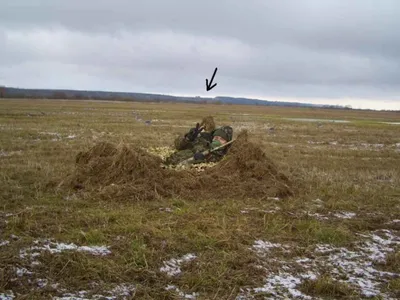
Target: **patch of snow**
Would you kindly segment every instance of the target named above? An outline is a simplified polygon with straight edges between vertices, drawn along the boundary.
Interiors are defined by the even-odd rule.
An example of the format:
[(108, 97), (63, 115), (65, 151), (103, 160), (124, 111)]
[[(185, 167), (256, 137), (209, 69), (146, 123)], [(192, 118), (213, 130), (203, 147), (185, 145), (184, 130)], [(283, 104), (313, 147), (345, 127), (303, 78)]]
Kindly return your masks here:
[(105, 246), (81, 246), (77, 248), (77, 251), (82, 252), (88, 252), (94, 255), (103, 256), (110, 254), (111, 254), (111, 251)]
[[(62, 135), (60, 133), (54, 132), (39, 132), (39, 134), (46, 135), (54, 136), (55, 137), (51, 140), (54, 141), (58, 141), (62, 139)], [(78, 136), (75, 134), (70, 134), (67, 136), (63, 136), (67, 139), (74, 139)]]
[(301, 279), (292, 275), (288, 273), (283, 272), (279, 272), (279, 274), (272, 274), (266, 278), (266, 282), (263, 287), (254, 289), (254, 293), (267, 293), (271, 295), (276, 299), (287, 299), (288, 297), (292, 298), (303, 299), (313, 299), (309, 296), (305, 295), (296, 288), (301, 283)]
[(41, 252), (46, 251), (50, 252), (51, 254), (64, 252), (65, 251), (70, 251), (87, 252), (93, 255), (104, 256), (109, 254), (112, 252), (105, 246), (78, 246), (72, 243), (70, 244), (54, 242), (47, 240), (37, 240), (33, 243), (38, 246), (33, 246), (26, 248), (20, 250), (20, 258), (23, 259), (27, 258), (31, 260), (32, 266), (38, 265), (40, 263), (32, 259), (41, 255)]
[(74, 244), (56, 243), (50, 243), (45, 245), (44, 244), (43, 250), (47, 250), (51, 253), (53, 254), (56, 253), (60, 253), (67, 250), (77, 250), (78, 247)]
[(270, 249), (275, 248), (281, 248), (282, 246), (282, 244), (277, 243), (273, 243), (266, 241), (258, 240), (257, 239), (252, 247), (254, 249), (260, 254), (266, 254), (264, 253), (269, 252)]
[(37, 279), (37, 286), (38, 284), (39, 288), (43, 288), (47, 286), (48, 284), (48, 280), (46, 279)]
[(172, 285), (168, 285), (165, 289), (167, 290), (171, 290), (176, 289), (176, 286)]
[(273, 214), (279, 211), (281, 209), (278, 207), (273, 208), (275, 209), (267, 210), (262, 210), (260, 211), (266, 213), (270, 214)]
[(15, 297), (14, 293), (13, 292), (13, 291), (8, 292), (10, 293), (0, 293), (0, 300), (13, 300)]
[(173, 290), (183, 299), (196, 299), (199, 295), (198, 293), (186, 294), (182, 292), (179, 288), (173, 285), (168, 285), (165, 289), (169, 291), (169, 290)]
[[(51, 299), (64, 300), (89, 300), (89, 298), (84, 298), (87, 293), (86, 291), (81, 291), (75, 294), (73, 293), (67, 293), (65, 294), (61, 297), (54, 297)], [(91, 298), (94, 299), (98, 299), (97, 295), (95, 295)], [(105, 298), (104, 296), (103, 298)]]
[(324, 144), (326, 142), (319, 142), (311, 141), (307, 141), (308, 144), (318, 144), (316, 145), (320, 144)]
[(306, 272), (308, 273), (304, 273), (300, 274), (300, 277), (304, 279), (315, 280), (317, 279), (319, 274), (316, 274), (310, 271)]
[[(398, 278), (400, 273), (384, 272), (377, 269), (373, 263), (381, 263), (385, 262), (387, 254), (394, 251), (395, 247), (400, 246), (400, 238), (392, 232), (388, 230), (379, 230), (366, 235), (358, 235), (366, 239), (355, 244), (352, 250), (342, 247), (334, 247), (328, 244), (317, 244), (311, 257), (288, 257), (282, 260), (272, 259), (269, 257), (265, 260), (263, 255), (259, 255), (262, 264), (261, 268), (266, 270), (267, 276), (262, 287), (242, 290), (237, 299), (249, 299), (244, 296), (251, 296), (260, 292), (270, 294), (271, 298), (278, 299), (296, 298), (303, 299), (312, 299), (307, 295), (305, 295), (296, 288), (306, 280), (316, 280), (319, 275), (319, 271), (328, 272), (334, 281), (345, 283), (359, 291), (362, 296), (369, 297), (380, 295), (384, 298), (390, 298), (382, 291), (390, 278)], [(281, 244), (274, 244), (267, 242), (260, 243), (256, 240), (257, 248), (266, 248), (267, 251), (272, 248)], [(269, 268), (271, 261), (280, 264), (280, 272), (271, 271)], [(285, 244), (281, 247), (285, 248)]]
[(384, 144), (375, 144), (365, 143), (361, 143), (360, 145), (366, 148), (372, 147), (377, 148), (383, 148), (384, 146)]
[(21, 155), (22, 153), (22, 151), (21, 150), (17, 151), (13, 151), (7, 152), (3, 150), (0, 150), (0, 157), (9, 157), (15, 155)]
[(350, 219), (356, 216), (356, 214), (352, 212), (345, 212), (333, 213), (335, 214), (330, 213), (327, 215), (322, 214), (318, 213), (312, 213), (307, 211), (306, 214), (311, 217), (314, 217), (319, 220), (329, 220), (332, 215), (337, 218), (348, 219)]
[(316, 244), (315, 252), (320, 253), (327, 253), (335, 251), (333, 250), (335, 249), (330, 246), (331, 245), (326, 245), (318, 244), (317, 246)]
[(243, 211), (248, 211), (246, 212), (251, 211), (255, 211), (260, 209), (257, 207), (244, 207)]
[(0, 247), (3, 246), (8, 245), (10, 242), (6, 240), (4, 241), (0, 241)]
[(243, 210), (239, 211), (243, 214), (246, 214), (250, 212), (251, 211), (257, 211), (265, 213), (275, 213), (281, 209), (280, 207), (276, 206), (274, 206), (276, 207), (270, 210), (267, 210), (261, 209), (257, 207), (245, 207)]
[(54, 253), (60, 253), (64, 251), (73, 250), (75, 250), (81, 252), (88, 252), (94, 255), (98, 255), (102, 256), (110, 254), (112, 252), (105, 246), (78, 246), (72, 243), (71, 244), (59, 243), (55, 243), (51, 242), (46, 244), (45, 244), (43, 248), (40, 249), (45, 250), (46, 250), (53, 254)]
[(22, 277), (24, 275), (32, 275), (33, 273), (27, 269), (25, 268), (16, 268), (16, 273), (18, 277)]
[(181, 271), (180, 266), (184, 263), (194, 260), (196, 257), (196, 255), (190, 253), (185, 255), (178, 259), (174, 258), (164, 262), (164, 266), (160, 268), (160, 271), (165, 273), (169, 276), (175, 276), (181, 273)]
[(314, 217), (319, 220), (327, 220), (330, 218), (322, 214), (318, 213), (313, 213), (307, 212), (307, 215), (311, 217)]
[(388, 230), (382, 230), (380, 234), (385, 235), (386, 239), (381, 237), (374, 233), (368, 236), (360, 235), (371, 239), (373, 241), (366, 241), (363, 247), (361, 248), (363, 252), (367, 254), (369, 259), (374, 262), (383, 263), (386, 261), (386, 254), (394, 251), (394, 246), (400, 245), (400, 238), (394, 235)]
[(76, 293), (66, 293), (64, 294), (60, 297), (54, 297), (51, 299), (56, 300), (86, 300), (90, 299), (101, 300), (107, 299), (105, 300), (111, 300), (124, 299), (124, 297), (130, 297), (135, 292), (136, 288), (134, 285), (130, 284), (123, 284), (117, 286), (113, 289), (112, 290), (103, 292), (104, 294), (108, 294), (110, 296), (107, 296), (96, 294), (89, 297), (88, 295), (88, 291), (80, 291)]
[(174, 210), (168, 207), (164, 208), (159, 208), (160, 211), (170, 212), (174, 212), (172, 211)]
[(39, 132), (39, 134), (48, 135), (60, 136), (60, 133), (54, 132)]
[(299, 258), (301, 259), (297, 259), (296, 262), (300, 264), (303, 263), (309, 262), (312, 261), (308, 258)]
[(334, 216), (338, 218), (349, 219), (350, 219), (356, 216), (356, 214), (352, 212), (341, 212), (339, 213), (335, 213)]
[(379, 122), (383, 124), (400, 125), (400, 122)]
[(117, 286), (108, 293), (111, 293), (112, 295), (125, 296), (131, 296), (134, 291), (136, 291), (136, 286), (131, 284), (123, 284)]
[[(315, 263), (325, 267), (328, 266), (332, 269), (331, 274), (339, 281), (347, 283), (359, 288), (361, 294), (368, 297), (380, 294), (379, 285), (383, 275), (389, 275), (388, 273), (379, 271), (374, 268), (370, 256), (364, 252), (362, 248), (357, 251), (351, 251), (345, 248), (331, 248), (331, 252), (328, 257), (322, 256)], [(346, 279), (339, 279), (345, 275)]]

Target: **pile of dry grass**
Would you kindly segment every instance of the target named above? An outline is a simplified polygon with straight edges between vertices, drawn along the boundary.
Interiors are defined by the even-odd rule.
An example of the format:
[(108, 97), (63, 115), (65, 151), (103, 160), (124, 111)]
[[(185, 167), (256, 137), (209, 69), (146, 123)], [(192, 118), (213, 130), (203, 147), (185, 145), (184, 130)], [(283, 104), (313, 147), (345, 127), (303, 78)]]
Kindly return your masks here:
[(251, 198), (284, 197), (292, 194), (289, 179), (278, 171), (277, 167), (265, 154), (259, 146), (249, 141), (247, 131), (240, 133), (237, 139), (230, 148), (224, 160), (218, 164), (200, 173), (193, 170), (186, 170), (178, 171), (162, 168), (162, 159), (136, 147), (130, 149), (124, 145), (116, 146), (109, 143), (99, 143), (88, 151), (79, 153), (76, 159), (76, 169), (68, 181), (73, 187), (99, 193), (106, 198), (129, 200), (151, 200), (156, 198), (179, 197), (192, 200), (200, 198), (217, 198), (221, 199), (234, 198)]
[(279, 172), (277, 167), (272, 160), (267, 157), (260, 146), (249, 141), (247, 131), (242, 131), (237, 138), (237, 142), (233, 143), (229, 150), (227, 157), (214, 167), (205, 171), (204, 178), (205, 187), (210, 187), (219, 194), (224, 194), (225, 196), (234, 197), (238, 196), (246, 198), (256, 198), (272, 196), (277, 197), (284, 197), (292, 194), (290, 187), (290, 181), (283, 173)]

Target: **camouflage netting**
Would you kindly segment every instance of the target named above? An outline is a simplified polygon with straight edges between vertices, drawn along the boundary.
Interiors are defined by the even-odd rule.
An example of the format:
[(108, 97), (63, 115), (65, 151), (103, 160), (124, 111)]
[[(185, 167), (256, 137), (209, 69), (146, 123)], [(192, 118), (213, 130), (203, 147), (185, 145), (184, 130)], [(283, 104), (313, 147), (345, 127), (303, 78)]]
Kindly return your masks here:
[(97, 193), (104, 197), (119, 200), (131, 201), (150, 200), (159, 198), (178, 197), (190, 200), (195, 200), (201, 198), (217, 198), (222, 199), (249, 198), (284, 197), (292, 195), (290, 180), (278, 171), (276, 166), (265, 154), (259, 146), (249, 141), (247, 131), (242, 131), (230, 148), (226, 156), (222, 161), (200, 173), (195, 170), (189, 169), (179, 171), (161, 168), (162, 159), (139, 148), (129, 148), (125, 145), (115, 145), (108, 143), (99, 143), (86, 152), (79, 153), (76, 159), (76, 168), (73, 174), (67, 179), (67, 184), (71, 187)]

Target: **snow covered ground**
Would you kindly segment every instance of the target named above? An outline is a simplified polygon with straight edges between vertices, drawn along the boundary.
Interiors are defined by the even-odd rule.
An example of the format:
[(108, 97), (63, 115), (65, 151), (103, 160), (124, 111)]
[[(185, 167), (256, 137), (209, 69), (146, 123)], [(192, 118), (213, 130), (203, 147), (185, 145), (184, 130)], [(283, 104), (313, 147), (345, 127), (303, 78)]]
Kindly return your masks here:
[[(354, 249), (349, 249), (342, 247), (334, 247), (328, 244), (317, 244), (307, 257), (290, 257), (286, 255), (280, 260), (274, 258), (270, 251), (287, 252), (290, 246), (266, 241), (256, 241), (252, 248), (258, 255), (260, 259), (260, 266), (266, 273), (263, 286), (250, 289), (243, 289), (237, 299), (251, 299), (259, 293), (267, 294), (266, 299), (315, 299), (299, 290), (300, 285), (306, 280), (316, 280), (324, 273), (328, 272), (334, 281), (345, 283), (359, 292), (361, 297), (369, 298), (380, 295), (386, 299), (392, 299), (381, 291), (387, 281), (399, 277), (400, 273), (387, 272), (381, 271), (376, 267), (375, 263), (384, 263), (388, 254), (393, 252), (400, 243), (400, 238), (389, 230), (379, 230), (366, 235), (360, 235), (364, 240), (354, 245)], [(272, 260), (280, 265), (279, 271), (272, 270), (268, 267)]]

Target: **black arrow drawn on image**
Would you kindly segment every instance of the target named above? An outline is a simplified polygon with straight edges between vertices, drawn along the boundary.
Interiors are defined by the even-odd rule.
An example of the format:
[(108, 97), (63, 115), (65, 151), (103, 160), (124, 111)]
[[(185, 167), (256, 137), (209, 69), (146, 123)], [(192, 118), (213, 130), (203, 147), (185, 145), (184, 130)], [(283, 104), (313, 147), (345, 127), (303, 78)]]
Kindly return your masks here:
[(211, 79), (210, 83), (209, 83), (207, 78), (206, 80), (206, 90), (208, 91), (215, 87), (217, 84), (216, 82), (213, 86), (212, 84), (214, 77), (217, 71), (217, 68), (215, 68), (214, 72)]

